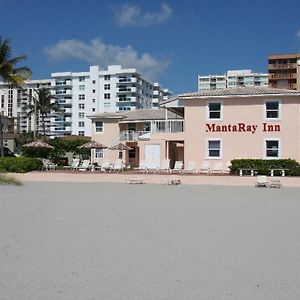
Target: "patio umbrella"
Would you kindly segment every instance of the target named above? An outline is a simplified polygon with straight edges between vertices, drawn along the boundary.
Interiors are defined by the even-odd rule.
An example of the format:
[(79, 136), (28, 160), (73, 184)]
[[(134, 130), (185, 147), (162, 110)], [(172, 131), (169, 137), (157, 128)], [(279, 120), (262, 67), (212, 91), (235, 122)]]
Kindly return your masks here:
[(91, 151), (91, 161), (92, 165), (94, 161), (94, 154), (95, 156), (94, 151), (96, 149), (104, 149), (108, 148), (104, 145), (100, 143), (93, 140), (89, 142), (88, 142), (77, 147), (77, 148), (82, 149), (90, 149)]
[(131, 150), (132, 148), (121, 142), (118, 143), (113, 145), (108, 148), (110, 150), (120, 150), (118, 151), (127, 150)]
[(119, 142), (113, 145), (108, 148), (110, 150), (116, 150), (120, 151), (121, 158), (119, 155), (119, 159), (120, 157), (123, 161), (123, 151), (127, 150), (126, 151), (133, 149), (125, 144), (125, 143)]
[(49, 149), (54, 149), (54, 147), (47, 143), (41, 140), (38, 140), (31, 142), (24, 145), (23, 146), (23, 147), (30, 148), (38, 148), (36, 149), (40, 148)]
[(104, 149), (108, 148), (104, 145), (98, 142), (94, 141), (89, 141), (91, 142), (88, 142), (82, 145), (78, 146), (79, 149)]

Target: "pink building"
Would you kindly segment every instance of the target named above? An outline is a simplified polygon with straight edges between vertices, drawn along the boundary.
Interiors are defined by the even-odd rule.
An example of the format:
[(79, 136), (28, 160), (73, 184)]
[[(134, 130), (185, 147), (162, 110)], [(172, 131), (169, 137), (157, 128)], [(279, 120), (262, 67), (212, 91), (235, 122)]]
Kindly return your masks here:
[[(151, 110), (134, 111), (136, 117), (112, 115), (109, 119), (102, 115), (92, 117), (93, 123), (93, 139), (107, 144), (109, 139), (122, 140), (122, 136), (126, 130), (132, 131), (137, 136), (134, 141), (123, 138), (126, 143), (136, 150), (127, 153), (126, 162), (136, 166), (142, 162), (150, 168), (161, 168), (162, 162), (166, 159), (170, 159), (170, 168), (174, 166), (175, 161), (183, 161), (186, 169), (190, 165), (194, 165), (197, 170), (208, 166), (212, 169), (226, 169), (232, 159), (243, 158), (254, 158), (267, 159), (290, 158), (300, 162), (300, 91), (275, 89), (263, 87), (242, 87), (222, 90), (183, 94), (164, 102), (165, 109), (158, 110), (156, 117), (150, 118)], [(102, 124), (102, 133), (97, 132), (97, 125)]]

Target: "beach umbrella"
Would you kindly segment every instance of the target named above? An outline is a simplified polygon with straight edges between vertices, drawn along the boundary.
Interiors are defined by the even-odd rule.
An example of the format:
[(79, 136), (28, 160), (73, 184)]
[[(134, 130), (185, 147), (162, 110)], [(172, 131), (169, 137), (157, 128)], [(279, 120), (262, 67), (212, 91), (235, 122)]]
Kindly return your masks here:
[(116, 150), (120, 151), (119, 154), (120, 155), (119, 158), (123, 160), (123, 152), (126, 151), (131, 150), (132, 148), (128, 146), (124, 143), (123, 142), (119, 142), (113, 145), (108, 148), (110, 150)]
[(94, 141), (89, 141), (91, 142), (88, 142), (82, 145), (78, 146), (79, 149), (104, 149), (108, 148), (104, 145), (98, 142)]
[(118, 143), (113, 145), (108, 148), (110, 150), (118, 150), (120, 151), (125, 150), (129, 150), (133, 149), (125, 144), (125, 143), (120, 142)]
[(90, 149), (91, 151), (91, 161), (92, 165), (94, 163), (95, 149), (104, 149), (108, 148), (104, 145), (100, 143), (93, 140), (91, 141), (86, 143), (82, 145), (78, 146), (78, 149)]
[(24, 145), (22, 146), (28, 148), (32, 148), (43, 149), (41, 148), (48, 149), (54, 149), (54, 147), (47, 143), (41, 140), (38, 140), (31, 142)]

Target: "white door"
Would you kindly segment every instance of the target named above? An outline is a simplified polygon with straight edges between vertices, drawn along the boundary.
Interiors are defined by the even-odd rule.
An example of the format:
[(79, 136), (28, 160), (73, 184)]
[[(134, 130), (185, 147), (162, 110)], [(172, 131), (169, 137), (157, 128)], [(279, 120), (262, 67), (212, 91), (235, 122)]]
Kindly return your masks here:
[(154, 144), (148, 144), (146, 145), (145, 146), (145, 163), (147, 168), (152, 169), (156, 169), (160, 167), (160, 145)]

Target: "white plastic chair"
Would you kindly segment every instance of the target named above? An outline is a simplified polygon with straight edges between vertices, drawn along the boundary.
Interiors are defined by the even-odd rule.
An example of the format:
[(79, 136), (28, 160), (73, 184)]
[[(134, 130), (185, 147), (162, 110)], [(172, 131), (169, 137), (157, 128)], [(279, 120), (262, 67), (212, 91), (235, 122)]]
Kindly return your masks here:
[(91, 165), (90, 160), (83, 160), (82, 164), (78, 166), (79, 171), (86, 171), (90, 169)]
[(204, 161), (201, 166), (200, 171), (202, 173), (209, 173), (210, 171), (210, 165), (209, 161)]
[(161, 168), (160, 169), (161, 171), (165, 171), (169, 172), (170, 170), (170, 159), (164, 159), (161, 164)]
[(175, 161), (175, 163), (174, 168), (170, 171), (175, 172), (179, 172), (181, 173), (183, 169), (183, 161)]
[(215, 173), (219, 174), (223, 173), (223, 163), (221, 162), (217, 162), (213, 167), (212, 172)]
[(268, 187), (268, 185), (267, 176), (265, 175), (261, 175), (257, 176), (255, 184), (255, 187), (266, 187), (264, 188)]
[(196, 173), (196, 162), (194, 161), (190, 161), (188, 164), (187, 168), (183, 171), (186, 173)]

